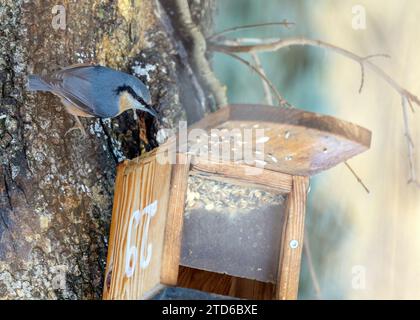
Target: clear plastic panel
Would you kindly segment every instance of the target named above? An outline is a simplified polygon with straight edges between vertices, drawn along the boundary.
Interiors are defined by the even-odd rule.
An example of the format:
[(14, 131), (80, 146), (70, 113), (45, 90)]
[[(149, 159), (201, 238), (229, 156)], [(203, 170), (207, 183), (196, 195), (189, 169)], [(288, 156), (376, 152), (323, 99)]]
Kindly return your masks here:
[(189, 178), (189, 183), (184, 221), (181, 261), (181, 265), (224, 274), (266, 282), (276, 283), (280, 247), (283, 215), (284, 215), (285, 196), (251, 188), (246, 188), (225, 183), (213, 181), (194, 176)]

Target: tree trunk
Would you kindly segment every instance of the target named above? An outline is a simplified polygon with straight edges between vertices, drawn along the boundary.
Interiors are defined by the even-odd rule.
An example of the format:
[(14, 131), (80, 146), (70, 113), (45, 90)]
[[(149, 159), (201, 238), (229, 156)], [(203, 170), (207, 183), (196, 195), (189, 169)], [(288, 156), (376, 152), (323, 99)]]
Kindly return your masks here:
[[(139, 0), (79, 1), (62, 0), (66, 17), (64, 30), (53, 28), (52, 21), (61, 11), (51, 12), (58, 2), (49, 0), (0, 0), (0, 76), (1, 96), (0, 117), (0, 298), (7, 299), (23, 298), (80, 299), (101, 298), (112, 205), (114, 177), (117, 163), (126, 158), (133, 158), (155, 145), (154, 140), (160, 142), (164, 139), (163, 128), (173, 129), (181, 119), (198, 120), (210, 109), (211, 101), (199, 83), (184, 37), (177, 30), (176, 14), (165, 14), (174, 12), (170, 1)], [(64, 110), (59, 100), (50, 94), (26, 92), (25, 87), (28, 73), (49, 73), (62, 67), (81, 62), (102, 64), (137, 75), (150, 87), (153, 101), (162, 115), (161, 122), (136, 121), (131, 110), (112, 120), (82, 119), (87, 134), (85, 138), (75, 130), (65, 136), (66, 131), (73, 125), (73, 119)], [(207, 31), (214, 2), (207, 0), (204, 11), (198, 1), (190, 1), (195, 22), (205, 21)], [(138, 112), (139, 119), (144, 119), (144, 114)]]

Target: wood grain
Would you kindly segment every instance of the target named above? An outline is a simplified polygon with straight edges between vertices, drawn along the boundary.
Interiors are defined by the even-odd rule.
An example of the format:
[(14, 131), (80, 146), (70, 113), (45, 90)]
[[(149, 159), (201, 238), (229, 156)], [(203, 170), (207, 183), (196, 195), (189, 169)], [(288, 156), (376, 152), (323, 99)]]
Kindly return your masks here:
[[(164, 285), (177, 285), (224, 295), (255, 299), (297, 299), (303, 241), (306, 198), (309, 176), (333, 166), (369, 148), (371, 136), (369, 131), (353, 124), (330, 117), (299, 110), (252, 105), (231, 105), (210, 115), (192, 127), (204, 129), (211, 135), (211, 129), (238, 129), (257, 128), (264, 129), (265, 139), (264, 153), (265, 169), (257, 168), (244, 159), (233, 162), (223, 161), (219, 158), (210, 159), (195, 155), (190, 166), (191, 155), (177, 154), (177, 164), (159, 164), (156, 157), (174, 145), (174, 139), (152, 152), (135, 160), (124, 162), (118, 169), (104, 295), (104, 299), (136, 299), (149, 297)], [(275, 287), (271, 284), (184, 267), (179, 271), (184, 208), (189, 174), (194, 174), (210, 179), (259, 188), (265, 188), (288, 196), (284, 223), (278, 225), (282, 230), (277, 283)], [(148, 268), (137, 268), (131, 277), (127, 275), (126, 268), (127, 243), (132, 243), (141, 248), (147, 220), (143, 219), (131, 237), (128, 237), (130, 220), (136, 210), (140, 210), (157, 199), (159, 204), (157, 213), (150, 221), (150, 228), (147, 243), (153, 243), (153, 255)]]
[(161, 273), (161, 283), (168, 285), (176, 285), (177, 283), (179, 266), (180, 262), (182, 230), (184, 215), (184, 211), (188, 182), (188, 178), (190, 166), (190, 156), (183, 154), (177, 154), (177, 163), (173, 165), (170, 192), (168, 211), (166, 224), (162, 266)]
[[(282, 233), (282, 242), (280, 254), (279, 269), (275, 298), (283, 300), (297, 299), (298, 291), (302, 252), (304, 236), (304, 228), (307, 191), (309, 181), (308, 177), (294, 176), (292, 190), (288, 197), (288, 205)], [(292, 247), (292, 240), (298, 247)]]
[[(210, 115), (192, 126), (188, 130), (199, 129), (204, 129), (210, 134), (211, 129), (240, 129), (243, 135), (244, 129), (264, 129), (265, 138), (269, 140), (264, 143), (264, 160), (266, 169), (295, 175), (310, 176), (330, 168), (370, 148), (371, 136), (370, 131), (349, 122), (343, 121), (330, 116), (322, 115), (293, 108), (286, 108), (258, 105), (229, 105)], [(255, 146), (255, 139), (251, 144)]]
[[(164, 240), (171, 173), (171, 164), (160, 164), (156, 159), (155, 154), (152, 153), (135, 161), (127, 161), (118, 167), (114, 201), (113, 214), (106, 271), (105, 276), (106, 282), (103, 295), (103, 299), (138, 299), (145, 298), (161, 286), (161, 269)], [(136, 263), (133, 258), (129, 260), (129, 266), (135, 265), (134, 271), (131, 276), (126, 273), (127, 267), (126, 258), (132, 245), (136, 248), (137, 256)], [(157, 200), (157, 209), (154, 215), (149, 219), (149, 228), (147, 228), (148, 219), (144, 209)], [(142, 244), (143, 248), (143, 256), (149, 257), (148, 246), (152, 245), (150, 253), (150, 261), (147, 266), (141, 268), (140, 263), (142, 255)], [(133, 221), (134, 213), (140, 209), (141, 214), (137, 226)], [(128, 237), (131, 222), (131, 238)]]
[(243, 185), (249, 187), (268, 189), (280, 193), (289, 193), (291, 190), (292, 182), (292, 178), (290, 175), (279, 172), (263, 169), (253, 167), (248, 165), (229, 162), (218, 161), (218, 162), (196, 157), (194, 157), (192, 163), (191, 174), (203, 176), (213, 180), (223, 181), (229, 183)]
[(254, 299), (259, 300), (266, 299), (273, 299), (274, 285), (269, 283), (265, 283), (253, 280), (240, 278), (227, 275), (181, 266), (180, 269), (178, 281), (178, 286), (193, 289), (200, 290), (206, 292), (244, 299)]

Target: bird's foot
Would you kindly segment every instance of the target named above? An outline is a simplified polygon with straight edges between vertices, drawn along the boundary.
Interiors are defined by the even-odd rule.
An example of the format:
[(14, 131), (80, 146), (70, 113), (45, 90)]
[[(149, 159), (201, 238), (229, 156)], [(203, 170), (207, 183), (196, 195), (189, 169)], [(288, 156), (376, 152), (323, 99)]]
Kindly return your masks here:
[(64, 136), (66, 136), (73, 131), (78, 130), (82, 133), (83, 137), (86, 137), (87, 135), (85, 130), (77, 125), (74, 126), (68, 130), (66, 132)]
[(87, 134), (80, 120), (76, 115), (75, 117), (76, 123), (73, 127), (68, 130), (67, 131), (64, 136), (66, 136), (71, 132), (75, 130), (80, 130), (80, 133), (81, 131), (83, 137), (86, 137), (87, 135)]

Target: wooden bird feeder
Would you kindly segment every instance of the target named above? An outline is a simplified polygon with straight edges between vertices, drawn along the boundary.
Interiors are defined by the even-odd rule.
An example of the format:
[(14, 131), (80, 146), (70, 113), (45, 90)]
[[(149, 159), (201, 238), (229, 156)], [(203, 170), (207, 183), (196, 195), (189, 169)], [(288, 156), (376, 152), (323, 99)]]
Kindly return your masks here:
[[(204, 298), (211, 294), (240, 298), (261, 299), (297, 299), (303, 240), (306, 199), (310, 176), (330, 168), (370, 148), (371, 132), (358, 126), (332, 117), (290, 108), (283, 108), (255, 105), (232, 105), (223, 108), (205, 118), (189, 129), (203, 129), (210, 137), (213, 129), (233, 131), (243, 133), (245, 129), (264, 129), (264, 149), (261, 159), (250, 162), (241, 158), (227, 161), (220, 156), (207, 157), (178, 149), (175, 164), (158, 162), (158, 154), (170, 149), (167, 144), (135, 160), (126, 161), (118, 166), (103, 299)], [(219, 183), (237, 185), (250, 189), (260, 189), (281, 196), (284, 201), (275, 205), (267, 204), (235, 214), (213, 210), (213, 204), (186, 212), (185, 203), (190, 177), (217, 181)], [(254, 136), (253, 142), (261, 138)]]

